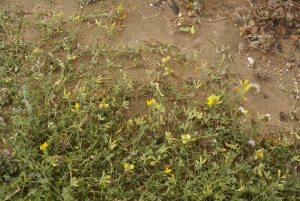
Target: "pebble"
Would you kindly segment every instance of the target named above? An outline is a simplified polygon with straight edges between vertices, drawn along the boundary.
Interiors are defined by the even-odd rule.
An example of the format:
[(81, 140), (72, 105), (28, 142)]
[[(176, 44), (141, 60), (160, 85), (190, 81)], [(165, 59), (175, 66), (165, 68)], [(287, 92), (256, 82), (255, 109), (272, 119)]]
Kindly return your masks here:
[(249, 28), (251, 29), (248, 31), (252, 34), (257, 34), (258, 32), (258, 27), (257, 26), (253, 26)]
[(291, 40), (295, 42), (298, 42), (299, 40), (298, 36), (297, 36), (294, 34), (293, 33), (290, 37)]
[(289, 57), (288, 61), (293, 62), (295, 61), (295, 58), (293, 57)]
[(191, 17), (195, 16), (195, 11), (193, 10), (189, 10), (188, 12), (188, 16)]

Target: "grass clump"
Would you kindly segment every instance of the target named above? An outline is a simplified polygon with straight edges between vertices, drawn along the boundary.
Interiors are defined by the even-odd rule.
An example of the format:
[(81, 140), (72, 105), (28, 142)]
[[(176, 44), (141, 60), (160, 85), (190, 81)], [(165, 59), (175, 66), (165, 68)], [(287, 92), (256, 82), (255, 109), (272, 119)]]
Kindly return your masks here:
[[(251, 86), (248, 81), (242, 81), (235, 91), (234, 83), (227, 76), (229, 67), (225, 55), (218, 66), (203, 65), (195, 74), (204, 75), (202, 80), (185, 80), (177, 75), (192, 67), (195, 59), (181, 54), (175, 48), (164, 44), (151, 42), (141, 43), (140, 47), (114, 48), (95, 40), (86, 49), (76, 44), (76, 33), (67, 29), (68, 23), (78, 22), (80, 26), (85, 17), (62, 23), (60, 14), (55, 21), (59, 26), (49, 26), (54, 18), (44, 18), (42, 27), (39, 18), (35, 18), (33, 22), (28, 22), (28, 28), (34, 24), (36, 29), (44, 31), (41, 36), (42, 43), (21, 41), (21, 27), (14, 26), (15, 14), (1, 13), (1, 74), (0, 87), (1, 91), (0, 120), (1, 137), (0, 160), (0, 199), (5, 200), (296, 200), (298, 196), (299, 182), (298, 183), (299, 147), (298, 130), (293, 132), (294, 137), (262, 139), (260, 135), (269, 115), (262, 115), (251, 118), (246, 109), (240, 107), (240, 102), (246, 100), (247, 92)], [(104, 27), (112, 24), (109, 20), (106, 25), (97, 26), (99, 36), (105, 36), (111, 41), (113, 34), (101, 32)], [(128, 76), (133, 70), (146, 76), (141, 79)], [(159, 60), (146, 62), (143, 58), (146, 54), (154, 56)], [(84, 58), (90, 58), (87, 63)]]

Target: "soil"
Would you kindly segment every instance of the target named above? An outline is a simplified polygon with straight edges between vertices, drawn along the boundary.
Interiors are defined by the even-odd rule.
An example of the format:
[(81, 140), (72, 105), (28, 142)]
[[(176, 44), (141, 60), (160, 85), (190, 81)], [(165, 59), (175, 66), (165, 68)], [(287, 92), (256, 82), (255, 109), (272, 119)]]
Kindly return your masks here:
[[(254, 0), (200, 0), (201, 4), (197, 13), (191, 12), (186, 6), (188, 1), (182, 0), (173, 0), (179, 9), (178, 14), (173, 7), (168, 5), (173, 1), (143, 0), (121, 0), (87, 1), (83, 4), (76, 0), (25, 0), (21, 1), (15, 0), (1, 0), (0, 9), (6, 11), (21, 10), (25, 18), (29, 19), (34, 17), (33, 12), (49, 14), (62, 12), (65, 19), (78, 15), (82, 16), (94, 13), (100, 9), (104, 10), (110, 15), (115, 15), (116, 9), (123, 1), (124, 16), (116, 25), (112, 40), (107, 40), (107, 34), (103, 33), (99, 34), (97, 29), (93, 27), (94, 19), (84, 21), (78, 33), (78, 43), (82, 46), (89, 46), (96, 37), (113, 47), (118, 48), (128, 46), (138, 47), (139, 43), (145, 41), (172, 45), (181, 53), (192, 55), (196, 54), (198, 63), (182, 71), (180, 64), (175, 64), (174, 70), (180, 78), (185, 80), (193, 76), (201, 80), (195, 73), (194, 67), (206, 63), (217, 63), (224, 54), (231, 57), (234, 62), (229, 62), (232, 80), (238, 86), (240, 80), (247, 80), (251, 83), (259, 85), (259, 91), (253, 90), (247, 94), (247, 101), (243, 102), (241, 106), (249, 110), (250, 115), (254, 117), (258, 114), (270, 114), (271, 118), (266, 127), (268, 132), (276, 132), (280, 129), (289, 130), (294, 130), (298, 127), (299, 102), (295, 100), (298, 92), (288, 93), (299, 88), (300, 80), (300, 50), (299, 46), (300, 30), (300, 12), (298, 0), (290, 10), (295, 15), (294, 19), (288, 22), (283, 20), (275, 20), (268, 24), (269, 20), (259, 19), (254, 16), (255, 9), (267, 2)], [(130, 76), (139, 80), (146, 79), (145, 69), (148, 64), (162, 59), (149, 54), (143, 56), (145, 68), (139, 69), (126, 68), (126, 63), (120, 63), (122, 70)], [(252, 36), (259, 33), (272, 34), (272, 39), (258, 48), (254, 47), (250, 48), (248, 44)], [(252, 28), (243, 31), (243, 22), (238, 21), (237, 16), (242, 10), (246, 16), (249, 12), (254, 22)], [(23, 41), (37, 41), (41, 40), (37, 29), (31, 29), (23, 35)], [(194, 34), (180, 31), (180, 27), (189, 27), (193, 25), (196, 29)], [(81, 58), (80, 62), (88, 63), (88, 59)], [(254, 58), (254, 66), (248, 61)], [(259, 32), (255, 28), (261, 29), (265, 26), (264, 30)], [(139, 111), (139, 106), (132, 111)], [(222, 53), (221, 46), (226, 47)], [(245, 23), (249, 23), (251, 19), (247, 19)], [(70, 23), (70, 28), (76, 28)], [(107, 18), (108, 24), (112, 22)]]

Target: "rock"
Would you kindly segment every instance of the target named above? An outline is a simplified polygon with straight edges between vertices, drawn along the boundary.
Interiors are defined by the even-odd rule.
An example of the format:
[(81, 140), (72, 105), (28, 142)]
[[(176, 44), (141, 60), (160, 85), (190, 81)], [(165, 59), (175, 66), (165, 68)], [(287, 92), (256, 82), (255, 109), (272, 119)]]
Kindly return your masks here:
[(240, 27), (240, 36), (244, 36), (246, 32), (246, 28), (243, 26), (244, 27)]
[(292, 67), (292, 63), (290, 62), (288, 62), (285, 64), (286, 68), (291, 68)]
[(295, 58), (291, 56), (291, 57), (288, 58), (289, 63), (290, 62), (294, 62), (295, 60)]
[(249, 20), (249, 24), (250, 26), (254, 26), (255, 23), (254, 20)]
[(256, 26), (252, 26), (251, 28), (250, 26), (249, 32), (252, 34), (257, 34), (258, 32), (258, 27)]
[(298, 36), (297, 36), (294, 34), (293, 33), (290, 37), (291, 40), (295, 42), (298, 42), (299, 40)]
[(258, 78), (262, 79), (266, 79), (270, 77), (270, 74), (268, 70), (266, 69), (264, 69), (260, 67), (257, 68), (252, 71), (254, 71), (254, 75)]
[(276, 33), (280, 35), (282, 35), (286, 34), (286, 33), (285, 29), (281, 28), (282, 27), (277, 27), (276, 29)]
[(189, 10), (188, 12), (188, 16), (191, 17), (195, 16), (195, 11), (193, 10)]

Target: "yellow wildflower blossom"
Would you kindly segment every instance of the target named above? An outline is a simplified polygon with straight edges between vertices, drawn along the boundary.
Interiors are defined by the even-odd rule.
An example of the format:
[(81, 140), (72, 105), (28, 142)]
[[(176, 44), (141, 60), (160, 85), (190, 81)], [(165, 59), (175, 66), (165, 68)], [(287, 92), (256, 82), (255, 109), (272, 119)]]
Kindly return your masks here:
[(159, 109), (161, 106), (161, 105), (157, 103), (155, 99), (151, 99), (153, 100), (147, 101), (147, 105), (151, 108)]
[(172, 171), (172, 169), (167, 167), (166, 168), (164, 172), (167, 174), (171, 173)]
[(207, 98), (207, 105), (210, 105), (208, 106), (219, 104), (223, 102), (221, 101), (220, 100), (220, 96), (217, 96), (213, 94)]
[(147, 105), (150, 106), (156, 104), (156, 100), (155, 99), (151, 99), (153, 100), (147, 101)]
[(238, 91), (236, 92), (240, 93), (240, 94), (242, 97), (242, 99), (247, 100), (245, 96), (244, 98), (244, 94), (252, 87), (252, 83), (251, 85), (248, 80), (243, 80), (245, 81), (240, 80), (240, 87), (235, 89)]
[(77, 16), (73, 19), (78, 20), (80, 19), (80, 15), (75, 15)]
[(165, 67), (165, 72), (168, 74), (172, 74), (173, 72), (173, 70), (168, 67)]
[(250, 84), (248, 80), (243, 81), (241, 80), (240, 79), (240, 84), (243, 88), (244, 90), (242, 91), (246, 92), (250, 89), (252, 85)]
[(166, 56), (168, 57), (163, 57), (162, 60), (163, 63), (165, 63), (170, 60), (170, 56)]
[(44, 144), (40, 146), (40, 150), (45, 151), (48, 146), (47, 142), (44, 143)]
[(245, 188), (243, 186), (238, 189), (235, 191), (241, 192), (245, 190)]
[(80, 107), (79, 103), (76, 102), (76, 103), (74, 107), (76, 109), (71, 109), (72, 112), (78, 112), (78, 111)]
[(133, 164), (125, 163), (124, 166), (125, 172), (132, 172), (134, 168), (134, 165)]
[(255, 159), (258, 160), (256, 159), (260, 159), (264, 158), (264, 149), (260, 149), (256, 151), (255, 152)]
[(181, 135), (182, 143), (185, 144), (189, 141), (190, 141), (191, 137), (189, 134), (184, 134), (186, 135)]

